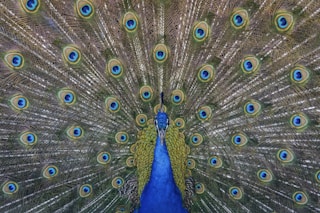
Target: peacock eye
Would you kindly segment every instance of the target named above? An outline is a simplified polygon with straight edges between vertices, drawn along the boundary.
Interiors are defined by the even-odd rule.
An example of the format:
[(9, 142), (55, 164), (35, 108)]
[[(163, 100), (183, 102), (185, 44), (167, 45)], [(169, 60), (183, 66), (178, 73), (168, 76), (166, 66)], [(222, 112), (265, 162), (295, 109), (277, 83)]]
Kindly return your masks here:
[(94, 13), (94, 7), (92, 3), (90, 2), (92, 1), (86, 0), (78, 0), (76, 4), (76, 9), (79, 16), (84, 19), (88, 19), (91, 18)]
[(175, 126), (179, 129), (183, 129), (185, 126), (185, 122), (183, 118), (176, 118), (174, 121)]
[(21, 111), (26, 109), (29, 107), (29, 103), (28, 99), (25, 96), (18, 94), (14, 95), (10, 100), (10, 105), (14, 110)]
[(249, 75), (258, 72), (260, 68), (260, 62), (257, 57), (253, 56), (247, 56), (243, 58), (240, 63), (241, 63), (241, 69), (244, 74)]
[(196, 23), (193, 28), (193, 37), (196, 42), (203, 42), (209, 35), (209, 27), (207, 23), (204, 21), (200, 21), (202, 22), (196, 22)]
[(297, 113), (293, 115), (292, 115), (290, 119), (290, 123), (293, 128), (299, 131), (303, 131), (304, 130), (308, 127), (309, 121), (307, 116), (303, 113)]
[(21, 0), (21, 5), (24, 11), (28, 13), (32, 14), (37, 12), (40, 6), (40, 2), (42, 1), (38, 0)]
[(26, 147), (29, 148), (33, 146), (37, 143), (37, 135), (31, 132), (27, 131), (22, 133), (21, 132), (19, 139), (20, 143)]
[(75, 92), (69, 89), (64, 88), (66, 89), (61, 89), (58, 93), (58, 97), (60, 101), (63, 105), (65, 105), (69, 106), (74, 105), (74, 104), (76, 101), (76, 96)]
[(191, 135), (190, 140), (190, 141), (193, 146), (199, 146), (203, 141), (203, 137), (202, 135), (198, 133), (195, 133)]
[(232, 27), (233, 27), (238, 30), (238, 29), (245, 28), (249, 23), (249, 19), (248, 12), (246, 10), (239, 8), (237, 9), (235, 9), (232, 14), (230, 19)]
[(129, 156), (126, 161), (126, 165), (129, 167), (134, 167), (136, 164), (135, 158), (133, 156)]
[(204, 64), (199, 68), (198, 72), (197, 77), (200, 82), (204, 82), (205, 83), (210, 81), (214, 78), (215, 74), (215, 70), (213, 66), (209, 64)]
[(147, 115), (143, 114), (139, 114), (137, 115), (135, 120), (137, 125), (141, 127), (145, 127), (147, 123)]
[(128, 142), (129, 141), (129, 137), (128, 133), (124, 132), (119, 132), (115, 135), (115, 139), (117, 143), (124, 144)]
[(100, 164), (105, 165), (109, 163), (110, 163), (111, 159), (111, 157), (110, 153), (106, 152), (100, 152), (97, 156), (97, 162)]
[(123, 186), (125, 182), (123, 178), (119, 177), (115, 177), (112, 181), (112, 186), (117, 189)]
[(233, 186), (235, 187), (230, 187), (229, 190), (229, 194), (233, 199), (238, 200), (242, 198), (242, 190), (238, 187), (237, 187)]
[(307, 67), (301, 65), (297, 65), (291, 70), (290, 75), (291, 82), (297, 85), (305, 85), (309, 81), (311, 76), (310, 71), (310, 70), (306, 68)]
[(174, 90), (171, 95), (171, 103), (173, 103), (175, 105), (179, 105), (183, 103), (185, 99), (185, 95), (183, 91), (181, 90)]
[(280, 149), (279, 151), (278, 149), (277, 156), (277, 157), (280, 162), (287, 163), (292, 162), (294, 159), (294, 155), (290, 150), (286, 149)]
[(233, 145), (238, 146), (244, 146), (248, 141), (248, 137), (243, 133), (236, 133), (238, 134), (234, 134), (232, 137), (232, 140), (231, 140), (233, 144)]
[(63, 53), (63, 57), (66, 62), (72, 65), (74, 65), (79, 64), (79, 63), (81, 60), (81, 53), (79, 49), (73, 45), (69, 45), (65, 47), (64, 46)]
[(11, 195), (18, 192), (19, 188), (19, 186), (16, 182), (12, 181), (9, 181), (5, 182), (2, 186), (2, 190), (5, 194), (10, 195)]
[(118, 112), (120, 109), (120, 103), (116, 98), (112, 97), (107, 97), (105, 101), (105, 105), (107, 110), (112, 113)]
[(107, 64), (105, 72), (108, 73), (114, 78), (120, 78), (123, 74), (124, 70), (122, 62), (118, 59), (114, 58), (112, 59), (110, 59)]
[(53, 165), (50, 165), (48, 166), (43, 169), (43, 174), (42, 172), (44, 178), (50, 179), (56, 176), (57, 176), (59, 171), (57, 167)]
[(67, 131), (67, 135), (70, 139), (75, 140), (82, 138), (84, 134), (84, 130), (79, 126), (72, 126), (68, 128)]
[(187, 168), (190, 169), (194, 169), (196, 165), (196, 164), (195, 160), (191, 159), (188, 159), (186, 163)]
[(208, 162), (211, 167), (215, 169), (222, 167), (222, 163), (223, 164), (221, 159), (219, 159), (221, 158), (217, 156), (213, 156), (209, 158)]
[(258, 171), (257, 174), (258, 179), (263, 182), (268, 183), (266, 182), (271, 182), (273, 178), (272, 174), (269, 170), (265, 169), (262, 169)]
[(294, 24), (294, 20), (293, 15), (289, 12), (281, 10), (280, 10), (278, 11), (277, 11), (274, 18), (274, 22), (275, 26), (278, 31), (278, 32), (283, 33), (290, 31), (293, 28)]
[(131, 12), (127, 12), (123, 17), (122, 24), (127, 32), (131, 33), (136, 31), (138, 27), (138, 18), (135, 14)]
[(200, 183), (196, 183), (195, 186), (195, 192), (198, 194), (203, 194), (205, 190), (205, 188), (204, 184)]
[(260, 102), (259, 102), (255, 100), (250, 100), (246, 102), (244, 106), (244, 111), (247, 116), (251, 116), (252, 117), (260, 114), (262, 106), (261, 108), (261, 106)]
[(79, 195), (83, 198), (90, 196), (92, 193), (92, 186), (89, 184), (85, 184), (81, 186), (79, 190)]
[(153, 90), (150, 86), (144, 85), (146, 86), (142, 86), (140, 89), (139, 94), (140, 94), (140, 98), (141, 98), (143, 102), (150, 102), (152, 100), (153, 96)]
[(157, 44), (154, 48), (153, 53), (153, 57), (156, 62), (161, 63), (165, 62), (166, 61), (168, 57), (169, 51), (167, 46), (163, 44)]
[(308, 202), (308, 198), (306, 194), (305, 193), (301, 191), (296, 191), (298, 192), (295, 192), (292, 196), (293, 199), (296, 204), (303, 205), (307, 203)]
[(211, 118), (212, 114), (212, 110), (211, 107), (207, 106), (202, 106), (202, 108), (201, 106), (199, 110), (198, 108), (197, 114), (197, 118), (201, 121), (207, 121)]

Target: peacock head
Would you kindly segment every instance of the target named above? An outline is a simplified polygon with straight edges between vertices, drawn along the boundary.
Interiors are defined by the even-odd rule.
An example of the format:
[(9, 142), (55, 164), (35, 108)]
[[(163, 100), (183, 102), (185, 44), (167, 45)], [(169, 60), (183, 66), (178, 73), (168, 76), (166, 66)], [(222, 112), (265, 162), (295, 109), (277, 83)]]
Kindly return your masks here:
[(166, 112), (164, 112), (163, 103), (163, 91), (160, 95), (161, 108), (160, 109), (157, 114), (155, 118), (155, 124), (159, 138), (160, 138), (161, 144), (163, 144), (164, 139), (166, 131), (169, 125), (169, 120), (168, 116)]
[(159, 111), (156, 116), (155, 119), (155, 124), (158, 132), (162, 130), (165, 131), (168, 127), (169, 123), (169, 119), (166, 113), (164, 112)]

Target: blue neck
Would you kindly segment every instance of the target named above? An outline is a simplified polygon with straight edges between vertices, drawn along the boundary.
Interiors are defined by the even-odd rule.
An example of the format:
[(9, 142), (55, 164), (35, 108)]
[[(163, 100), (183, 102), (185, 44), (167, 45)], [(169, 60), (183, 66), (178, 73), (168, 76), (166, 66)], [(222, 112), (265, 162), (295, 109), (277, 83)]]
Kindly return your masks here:
[(147, 212), (158, 213), (187, 213), (187, 210), (183, 207), (183, 203), (181, 193), (174, 181), (169, 155), (167, 149), (165, 142), (165, 140), (162, 146), (158, 135), (156, 142), (156, 145), (154, 153), (154, 157), (150, 179), (148, 183), (145, 187), (142, 193), (140, 200), (140, 208), (135, 211), (135, 213), (143, 213)]

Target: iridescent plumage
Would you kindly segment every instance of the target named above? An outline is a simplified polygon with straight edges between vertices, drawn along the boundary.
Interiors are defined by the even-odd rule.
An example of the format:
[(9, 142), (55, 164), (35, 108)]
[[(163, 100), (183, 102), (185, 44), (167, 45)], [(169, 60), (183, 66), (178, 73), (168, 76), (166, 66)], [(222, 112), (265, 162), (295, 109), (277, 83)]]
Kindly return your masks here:
[(315, 0), (221, 0), (217, 1), (119, 0), (8, 0), (0, 2), (0, 185), (0, 212), (193, 212), (320, 212), (320, 117), (320, 82), (319, 78), (320, 62), (320, 2)]

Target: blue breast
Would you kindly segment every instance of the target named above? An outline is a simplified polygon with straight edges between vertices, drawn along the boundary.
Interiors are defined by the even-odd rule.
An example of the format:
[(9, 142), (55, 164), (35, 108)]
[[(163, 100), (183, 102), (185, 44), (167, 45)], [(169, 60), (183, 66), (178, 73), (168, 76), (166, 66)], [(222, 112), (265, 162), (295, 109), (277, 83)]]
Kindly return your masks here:
[(145, 187), (142, 193), (140, 200), (140, 208), (134, 211), (137, 213), (187, 213), (187, 210), (183, 207), (183, 203), (182, 198), (180, 191), (176, 185), (174, 181), (173, 174), (170, 162), (168, 151), (165, 142), (162, 146), (158, 136), (154, 153), (154, 158), (152, 166), (151, 176), (149, 182)]

